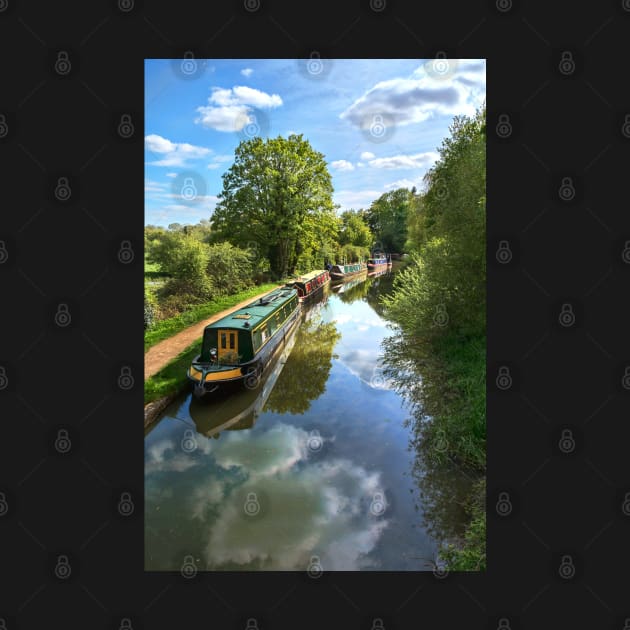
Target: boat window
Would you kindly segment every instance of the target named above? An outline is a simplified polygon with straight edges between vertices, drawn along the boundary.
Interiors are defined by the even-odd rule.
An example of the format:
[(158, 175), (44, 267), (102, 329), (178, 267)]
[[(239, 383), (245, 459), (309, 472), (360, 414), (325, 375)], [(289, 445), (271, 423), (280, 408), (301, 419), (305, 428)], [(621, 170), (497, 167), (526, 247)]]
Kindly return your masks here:
[(235, 347), (235, 338), (236, 334), (235, 333), (231, 333), (230, 336), (230, 349), (234, 349)]
[(224, 332), (222, 332), (220, 336), (221, 338), (221, 348), (226, 350), (227, 346), (226, 333)]

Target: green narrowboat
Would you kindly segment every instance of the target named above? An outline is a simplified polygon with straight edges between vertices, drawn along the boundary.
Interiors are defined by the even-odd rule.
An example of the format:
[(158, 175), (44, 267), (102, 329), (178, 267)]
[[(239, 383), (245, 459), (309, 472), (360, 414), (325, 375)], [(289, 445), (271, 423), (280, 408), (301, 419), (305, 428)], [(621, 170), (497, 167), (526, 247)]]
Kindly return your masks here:
[(243, 381), (247, 387), (255, 388), (264, 370), (269, 363), (276, 349), (298, 317), (300, 310), (297, 290), (292, 287), (281, 287), (205, 327), (203, 335), (201, 352), (192, 362), (187, 372), (187, 377), (192, 382), (197, 398), (216, 390), (221, 385), (237, 381)]
[(362, 262), (361, 263), (343, 264), (337, 264), (332, 266), (330, 270), (330, 276), (333, 281), (345, 280), (351, 277), (354, 277), (363, 272), (366, 271), (367, 267), (366, 263)]

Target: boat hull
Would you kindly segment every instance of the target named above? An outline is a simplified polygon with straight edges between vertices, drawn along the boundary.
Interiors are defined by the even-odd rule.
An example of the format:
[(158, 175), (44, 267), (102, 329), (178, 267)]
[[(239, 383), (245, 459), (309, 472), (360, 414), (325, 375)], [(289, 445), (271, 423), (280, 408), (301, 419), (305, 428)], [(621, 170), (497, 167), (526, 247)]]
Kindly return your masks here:
[(343, 281), (352, 278), (354, 278), (366, 272), (367, 268), (365, 267), (361, 269), (353, 272), (344, 273), (334, 272), (331, 271), (330, 274), (331, 280), (339, 282), (339, 281)]

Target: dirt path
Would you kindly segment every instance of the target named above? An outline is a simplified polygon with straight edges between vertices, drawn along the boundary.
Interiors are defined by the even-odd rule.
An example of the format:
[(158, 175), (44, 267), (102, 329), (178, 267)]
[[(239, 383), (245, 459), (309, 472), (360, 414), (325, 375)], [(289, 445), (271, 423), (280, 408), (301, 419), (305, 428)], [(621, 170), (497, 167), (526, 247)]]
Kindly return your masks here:
[(144, 375), (145, 381), (156, 373), (190, 345), (201, 338), (204, 327), (209, 324), (252, 302), (262, 296), (273, 291), (276, 287), (270, 290), (251, 297), (235, 305), (193, 325), (185, 329), (171, 337), (160, 342), (151, 347), (145, 354), (144, 361)]

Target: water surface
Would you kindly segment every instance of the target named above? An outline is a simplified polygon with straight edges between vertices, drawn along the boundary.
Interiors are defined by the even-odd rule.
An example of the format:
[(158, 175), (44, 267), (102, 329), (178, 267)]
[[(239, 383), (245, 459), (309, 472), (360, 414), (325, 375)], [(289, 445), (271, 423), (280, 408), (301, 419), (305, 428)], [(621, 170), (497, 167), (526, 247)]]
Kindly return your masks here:
[(383, 317), (377, 297), (391, 288), (392, 273), (377, 278), (365, 277), (325, 294), (320, 302), (307, 307), (291, 338), (256, 390), (241, 389), (202, 404), (187, 394), (174, 401), (145, 438), (145, 569), (150, 570), (180, 570), (184, 561), (192, 559), (199, 570), (307, 570), (315, 565), (327, 570), (431, 570), (440, 540), (460, 532), (465, 519), (457, 497), (465, 495), (470, 481), (458, 469), (429, 469), (413, 444), (405, 400), (395, 389), (395, 381), (383, 374), (383, 341), (395, 332)]

